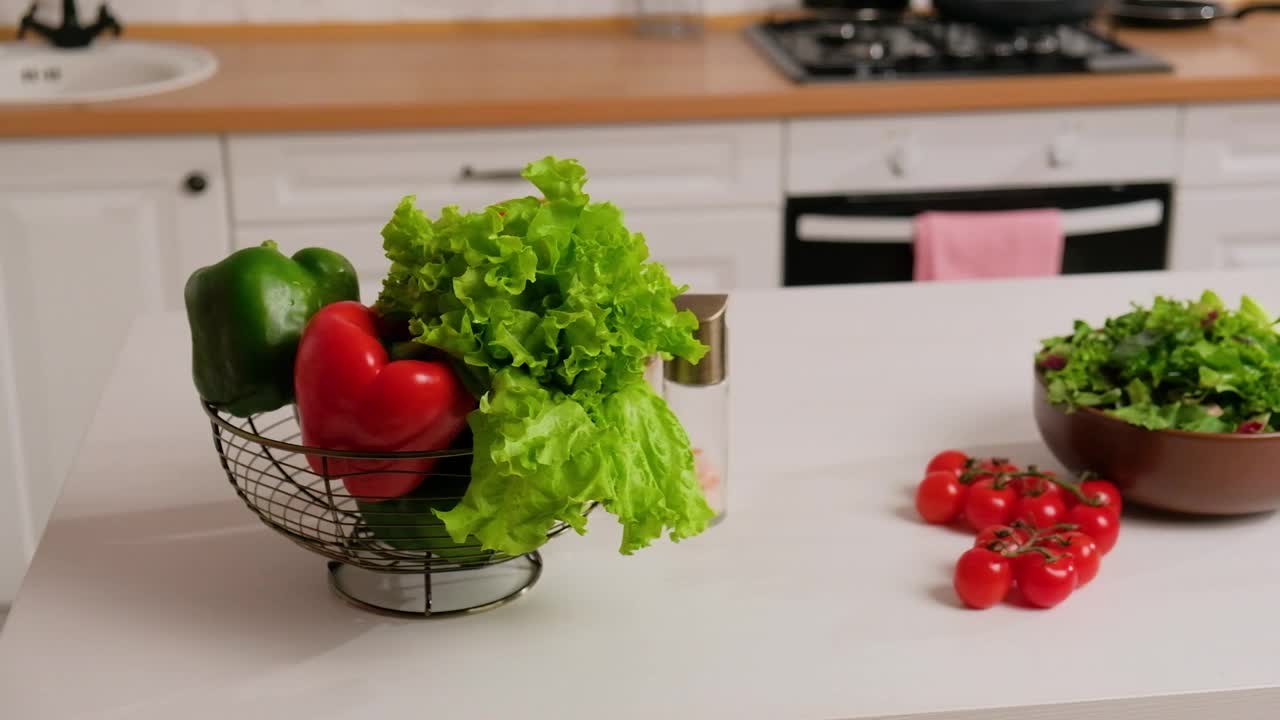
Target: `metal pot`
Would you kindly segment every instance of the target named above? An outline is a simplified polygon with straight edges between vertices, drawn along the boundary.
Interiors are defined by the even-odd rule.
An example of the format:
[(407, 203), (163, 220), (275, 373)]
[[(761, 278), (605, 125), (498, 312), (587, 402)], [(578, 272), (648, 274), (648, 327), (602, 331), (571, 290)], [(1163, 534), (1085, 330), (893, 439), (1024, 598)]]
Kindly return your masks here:
[(946, 20), (1002, 26), (1020, 26), (1077, 23), (1085, 22), (1098, 13), (1103, 4), (1103, 0), (933, 0), (933, 8)]
[(1116, 23), (1135, 26), (1156, 27), (1184, 27), (1203, 26), (1217, 20), (1230, 19), (1240, 19), (1254, 12), (1280, 10), (1280, 4), (1262, 4), (1246, 6), (1234, 11), (1217, 2), (1206, 0), (1118, 0), (1111, 10), (1111, 16)]

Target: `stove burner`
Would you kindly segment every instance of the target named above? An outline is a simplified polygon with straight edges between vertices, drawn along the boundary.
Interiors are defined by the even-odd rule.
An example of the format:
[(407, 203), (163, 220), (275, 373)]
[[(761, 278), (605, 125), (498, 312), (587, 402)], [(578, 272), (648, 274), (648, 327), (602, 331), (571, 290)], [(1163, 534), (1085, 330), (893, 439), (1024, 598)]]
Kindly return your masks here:
[(851, 23), (846, 23), (833, 30), (829, 29), (824, 29), (817, 32), (814, 36), (818, 42), (829, 47), (838, 47), (853, 40), (856, 34), (856, 26)]
[(1017, 51), (1013, 42), (1005, 41), (995, 41), (989, 47), (989, 51), (993, 56), (1000, 57), (1011, 57), (1015, 55)]
[(804, 19), (762, 24), (749, 29), (747, 35), (793, 78), (799, 82), (828, 81), (858, 81), (891, 78), (1111, 72), (1158, 72), (1171, 70), (1164, 62), (1118, 44), (1082, 26), (1063, 25), (1010, 28), (993, 28), (965, 23), (953, 23), (927, 17), (908, 17), (871, 21), (852, 19)]
[(1030, 42), (1030, 52), (1035, 55), (1052, 55), (1057, 53), (1060, 45), (1056, 34), (1046, 34), (1038, 37)]
[(966, 59), (976, 57), (981, 53), (980, 38), (966, 26), (952, 26), (947, 29), (945, 36), (945, 54), (955, 58)]
[(912, 46), (912, 55), (917, 58), (932, 58), (937, 56), (937, 51), (933, 46), (923, 43), (919, 43)]

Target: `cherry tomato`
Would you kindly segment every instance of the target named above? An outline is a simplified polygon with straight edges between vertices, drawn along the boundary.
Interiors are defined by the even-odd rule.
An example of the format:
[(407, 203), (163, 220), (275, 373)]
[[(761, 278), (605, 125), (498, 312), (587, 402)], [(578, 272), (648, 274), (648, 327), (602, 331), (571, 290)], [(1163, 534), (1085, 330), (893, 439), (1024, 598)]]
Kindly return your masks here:
[(1071, 554), (1059, 555), (1050, 560), (1036, 550), (1018, 555), (1013, 565), (1015, 579), (1023, 596), (1031, 605), (1042, 608), (1048, 608), (1058, 605), (1068, 597), (1077, 585), (1078, 579), (1074, 558)]
[(926, 475), (933, 472), (941, 470), (950, 471), (958, 475), (964, 471), (969, 458), (965, 453), (957, 450), (945, 450), (940, 452), (931, 459), (926, 468)]
[(969, 465), (965, 470), (969, 475), (969, 485), (985, 479), (998, 479), (1000, 475), (1015, 475), (1019, 468), (1000, 459), (987, 458), (983, 459), (971, 458)]
[(993, 525), (1007, 525), (1013, 520), (1014, 507), (1018, 498), (1016, 492), (1011, 485), (1006, 484), (999, 486), (997, 480), (987, 476), (972, 484), (969, 488), (964, 506), (964, 515), (971, 527), (977, 532)]
[(1057, 523), (1062, 522), (1067, 513), (1065, 506), (1062, 500), (1056, 493), (1046, 492), (1035, 496), (1023, 496), (1018, 500), (1014, 510), (1014, 517), (1038, 528), (1049, 528)]
[(1024, 530), (1004, 525), (998, 526), (989, 526), (977, 534), (974, 546), (991, 549), (994, 543), (1001, 543), (1000, 547), (1007, 552), (1014, 552), (1028, 541), (1030, 535)]
[(1094, 540), (1101, 555), (1107, 554), (1116, 545), (1120, 528), (1120, 519), (1110, 507), (1095, 507), (1082, 504), (1078, 504), (1067, 513), (1066, 522), (1077, 525), (1079, 531), (1089, 536)]
[(926, 522), (934, 524), (944, 524), (950, 522), (960, 515), (963, 508), (968, 488), (961, 484), (956, 474), (946, 469), (929, 473), (918, 486), (915, 499), (915, 505), (918, 512)]
[(1089, 480), (1081, 483), (1080, 488), (1084, 495), (1092, 501), (1097, 503), (1101, 506), (1111, 508), (1118, 517), (1122, 511), (1122, 499), (1118, 488), (1111, 482), (1104, 480)]
[(1070, 554), (1074, 559), (1077, 572), (1077, 580), (1078, 586), (1084, 586), (1096, 576), (1100, 568), (1101, 555), (1093, 538), (1084, 533), (1077, 531), (1070, 531), (1054, 536), (1043, 545), (1054, 554)]
[[(1059, 486), (1060, 494), (1064, 503), (1065, 507), (1069, 510), (1080, 502), (1076, 494), (1073, 490)], [(1074, 488), (1079, 488), (1079, 483), (1068, 483)]]
[(971, 548), (962, 554), (956, 563), (953, 586), (962, 601), (971, 608), (982, 609), (990, 607), (1001, 601), (1007, 594), (1012, 584), (1013, 573), (1009, 560), (997, 553), (981, 548)]
[(985, 458), (978, 462), (978, 466), (983, 469), (991, 471), (993, 473), (1016, 473), (1020, 470), (1017, 465), (1011, 463), (1008, 459), (1002, 458)]
[(1020, 475), (1013, 478), (1013, 483), (1020, 496), (1040, 496), (1048, 494), (1062, 499), (1065, 505), (1064, 493), (1060, 486), (1048, 478), (1035, 475)]
[(1042, 473), (1045, 476), (1044, 481), (1053, 487), (1048, 492), (1056, 492), (1068, 510), (1078, 502), (1073, 489), (1079, 488), (1079, 483), (1072, 480), (1060, 477), (1056, 473), (1049, 471)]

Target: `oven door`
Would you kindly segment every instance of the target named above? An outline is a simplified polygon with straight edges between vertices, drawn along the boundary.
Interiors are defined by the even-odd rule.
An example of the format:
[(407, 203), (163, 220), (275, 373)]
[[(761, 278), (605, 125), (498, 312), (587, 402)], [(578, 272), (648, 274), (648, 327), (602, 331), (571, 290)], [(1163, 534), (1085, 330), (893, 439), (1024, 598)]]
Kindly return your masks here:
[(872, 196), (795, 197), (787, 200), (784, 257), (784, 284), (788, 286), (910, 281), (913, 273), (913, 216), (926, 211), (990, 211), (1054, 207), (1062, 210), (1065, 240), (1062, 273), (1070, 274), (1157, 270), (1166, 269), (1168, 252), (1171, 184), (1143, 184), (1060, 188), (1017, 189)]

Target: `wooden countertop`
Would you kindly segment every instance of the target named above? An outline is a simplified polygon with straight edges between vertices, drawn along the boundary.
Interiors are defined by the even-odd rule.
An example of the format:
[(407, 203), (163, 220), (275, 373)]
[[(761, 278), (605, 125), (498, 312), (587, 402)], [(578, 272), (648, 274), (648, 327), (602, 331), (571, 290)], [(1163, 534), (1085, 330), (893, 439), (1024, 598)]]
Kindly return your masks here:
[(978, 79), (800, 86), (786, 79), (733, 28), (713, 27), (701, 39), (677, 41), (640, 37), (611, 25), (525, 30), (467, 29), (446, 33), (407, 29), (364, 30), (345, 37), (319, 31), (283, 35), (254, 30), (239, 38), (216, 32), (199, 42), (216, 54), (222, 64), (217, 76), (196, 87), (148, 98), (93, 104), (0, 109), (0, 136), (46, 136), (500, 126), (740, 119), (846, 114), (963, 111), (1068, 106), (1280, 100), (1280, 15), (1257, 14), (1240, 21), (1223, 21), (1206, 28), (1172, 31), (1124, 30), (1121, 41), (1154, 53), (1175, 65), (1174, 73)]

